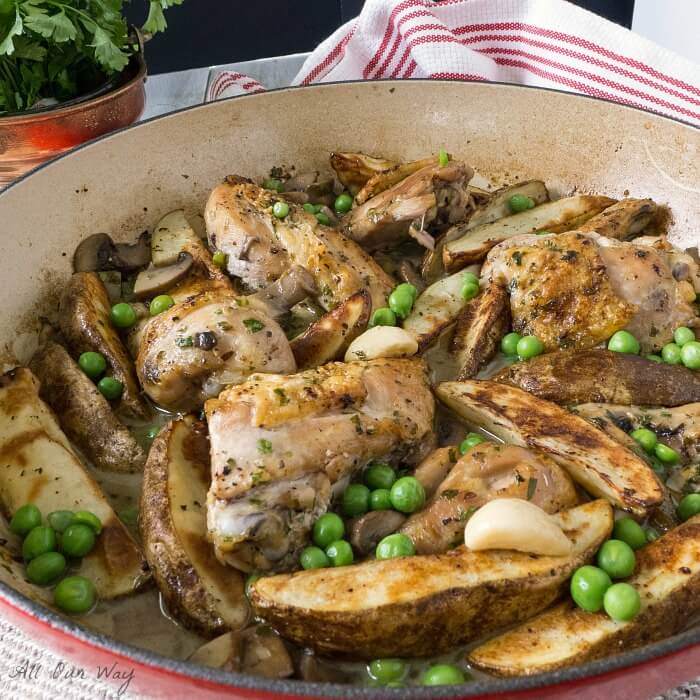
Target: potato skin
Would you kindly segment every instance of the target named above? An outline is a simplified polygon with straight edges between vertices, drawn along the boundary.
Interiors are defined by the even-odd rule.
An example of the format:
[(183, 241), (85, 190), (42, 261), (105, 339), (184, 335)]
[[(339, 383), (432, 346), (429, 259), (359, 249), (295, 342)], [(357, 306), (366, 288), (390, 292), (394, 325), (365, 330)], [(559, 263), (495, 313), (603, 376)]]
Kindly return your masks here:
[(108, 402), (61, 345), (50, 341), (46, 346), (38, 351), (30, 363), (30, 367), (41, 383), (40, 396), (54, 411), (64, 432), (98, 468), (108, 471), (125, 472), (136, 472), (142, 469), (146, 456), (143, 450), (125, 426), (117, 419)]
[[(588, 613), (568, 601), (549, 610), (523, 625), (490, 640), (472, 650), (467, 659), (475, 666), (498, 676), (531, 675), (596, 660), (654, 642), (679, 632), (700, 612), (700, 516), (692, 519), (636, 552), (637, 560), (635, 573), (629, 582), (640, 590), (642, 609), (634, 621), (617, 623), (609, 619), (605, 613)], [(675, 578), (676, 586), (669, 586)]]
[[(472, 552), (461, 546), (445, 554), (372, 561), (339, 569), (325, 569), (259, 579), (251, 588), (251, 600), (255, 613), (271, 624), (284, 637), (312, 648), (320, 653), (369, 659), (381, 657), (423, 657), (441, 653), (502, 627), (528, 618), (550, 605), (564, 592), (570, 575), (577, 567), (590, 560), (612, 529), (612, 508), (603, 500), (586, 504), (561, 515), (566, 532), (578, 542), (571, 557), (542, 557), (507, 551)], [(567, 525), (567, 517), (571, 517), (572, 530)]]
[[(145, 466), (139, 521), (139, 528), (146, 558), (170, 612), (186, 627), (208, 638), (244, 624), (248, 616), (248, 607), (243, 591), (243, 581), (240, 573), (234, 569), (226, 567), (216, 560), (211, 545), (205, 541), (206, 521), (202, 513), (200, 532), (178, 529), (173, 513), (174, 509), (191, 507), (190, 503), (173, 502), (171, 498), (174, 491), (168, 474), (173, 460), (182, 458), (191, 481), (189, 485), (194, 499), (201, 498), (201, 505), (204, 506), (208, 483), (197, 483), (208, 468), (208, 442), (204, 424), (187, 415), (184, 419), (172, 421), (164, 427), (154, 441)], [(198, 561), (194, 563), (187, 551), (187, 545), (198, 552)]]
[(700, 401), (700, 377), (698, 373), (684, 367), (658, 363), (639, 356), (599, 349), (577, 351), (561, 351), (549, 353), (503, 369), (490, 379), (494, 381), (518, 387), (540, 398), (561, 404), (598, 403), (650, 405), (672, 407)]

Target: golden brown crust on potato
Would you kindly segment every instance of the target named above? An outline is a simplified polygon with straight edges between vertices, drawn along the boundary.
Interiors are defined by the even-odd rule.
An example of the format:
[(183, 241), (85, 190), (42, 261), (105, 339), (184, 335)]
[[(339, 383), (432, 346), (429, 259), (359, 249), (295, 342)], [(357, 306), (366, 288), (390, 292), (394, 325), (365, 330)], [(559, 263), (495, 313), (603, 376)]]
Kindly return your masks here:
[(445, 382), (435, 389), (439, 399), (466, 421), (485, 428), (505, 441), (537, 448), (552, 456), (571, 476), (591, 494), (606, 498), (618, 507), (643, 517), (663, 501), (663, 488), (654, 473), (645, 461), (581, 417), (572, 414), (555, 404), (538, 398), (519, 389), (491, 381), (468, 380), (463, 382)]
[(652, 405), (672, 407), (700, 401), (700, 374), (684, 367), (655, 362), (639, 356), (599, 349), (553, 352), (505, 368), (490, 378), (494, 381), (518, 387), (540, 398), (562, 404), (599, 403)]
[(612, 529), (612, 510), (607, 502), (601, 500), (588, 503), (555, 516), (574, 543), (571, 557), (545, 557), (501, 550), (474, 552), (462, 546), (445, 554), (370, 561), (346, 567), (305, 571), (261, 578), (251, 586), (251, 600), (255, 613), (270, 623), (285, 637), (321, 652), (364, 658), (430, 656), (443, 652), (518, 620), (526, 619), (555, 601), (565, 590), (568, 578), (577, 567), (590, 560)]
[(46, 346), (38, 351), (29, 366), (40, 381), (40, 395), (54, 411), (64, 432), (97, 467), (109, 471), (136, 472), (142, 469), (146, 457), (144, 452), (128, 429), (118, 420), (109, 403), (102, 395), (91, 380), (82, 371), (63, 347), (51, 341)]
[(637, 561), (634, 575), (626, 581), (640, 591), (641, 611), (632, 621), (614, 622), (603, 612), (591, 613), (578, 608), (570, 601), (558, 605), (524, 624), (477, 647), (468, 654), (468, 660), (474, 665), (490, 673), (501, 676), (532, 675), (598, 659), (645, 645), (679, 632), (700, 612), (700, 517), (696, 517), (636, 552)]
[(142, 398), (132, 361), (121, 339), (112, 325), (110, 319), (111, 304), (104, 286), (96, 272), (74, 273), (65, 287), (60, 304), (60, 328), (76, 358), (83, 352), (94, 351), (103, 354), (108, 364), (108, 372), (121, 382), (124, 387), (122, 396), (118, 403), (119, 408), (137, 417), (147, 419), (150, 414)]
[(145, 466), (139, 522), (146, 557), (169, 610), (184, 626), (208, 637), (242, 626), (248, 618), (248, 607), (243, 588), (243, 578), (240, 572), (221, 564), (214, 555), (213, 547), (206, 539), (206, 493), (209, 483), (208, 440), (204, 424), (190, 415), (165, 425), (154, 441)]

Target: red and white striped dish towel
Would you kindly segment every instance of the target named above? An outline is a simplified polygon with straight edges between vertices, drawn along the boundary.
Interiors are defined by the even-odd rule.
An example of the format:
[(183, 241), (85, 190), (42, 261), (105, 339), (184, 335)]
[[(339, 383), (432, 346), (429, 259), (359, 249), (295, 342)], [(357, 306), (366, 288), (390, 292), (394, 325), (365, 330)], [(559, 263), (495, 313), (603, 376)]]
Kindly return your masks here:
[[(599, 97), (661, 113), (700, 126), (700, 66), (677, 55), (632, 32), (562, 0), (367, 0), (360, 16), (339, 28), (311, 54), (292, 83), (298, 85), (333, 81), (422, 78), (498, 81), (554, 88)], [(265, 90), (258, 82), (240, 74), (224, 70), (209, 84), (207, 101)]]

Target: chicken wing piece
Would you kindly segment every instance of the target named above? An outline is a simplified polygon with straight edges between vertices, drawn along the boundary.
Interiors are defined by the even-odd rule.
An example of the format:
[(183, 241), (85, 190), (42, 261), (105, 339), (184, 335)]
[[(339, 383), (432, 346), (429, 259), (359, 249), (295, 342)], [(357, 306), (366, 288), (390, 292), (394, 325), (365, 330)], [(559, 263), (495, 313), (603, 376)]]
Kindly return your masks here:
[(581, 232), (594, 232), (607, 237), (619, 240), (629, 240), (635, 237), (649, 224), (656, 213), (657, 207), (654, 201), (650, 199), (640, 199), (626, 198), (610, 206), (577, 228)]
[(427, 379), (426, 367), (422, 361), (396, 359), (332, 364), (291, 376), (256, 375), (205, 404), (211, 443), (212, 482), (208, 497), (208, 528), (218, 558), (243, 570), (283, 568), (290, 564), (315, 518), (327, 508), (333, 487), (376, 458), (415, 465), (434, 445), (433, 423), (434, 401)]
[(439, 554), (463, 542), (465, 523), (476, 509), (495, 498), (519, 498), (530, 501), (550, 514), (577, 504), (578, 500), (572, 480), (553, 460), (541, 452), (513, 445), (503, 445), (487, 442), (474, 447), (455, 464), (425, 509), (411, 516), (399, 531), (413, 539), (417, 554)]
[(145, 392), (155, 403), (171, 411), (188, 411), (200, 408), (206, 399), (216, 396), (225, 385), (242, 382), (254, 372), (290, 373), (295, 371), (296, 365), (289, 343), (282, 328), (268, 313), (264, 302), (251, 297), (240, 297), (224, 289), (213, 289), (187, 298), (151, 320), (143, 331), (136, 363), (137, 373)]
[(588, 349), (606, 340), (617, 330), (627, 329), (638, 338), (643, 352), (650, 352), (671, 341), (675, 329), (682, 325), (696, 325), (698, 321), (691, 303), (692, 285), (676, 280), (663, 252), (651, 247), (618, 241), (592, 232), (586, 233), (573, 231), (556, 235), (525, 235), (514, 238), (493, 248), (482, 271), (482, 280), (504, 286), (509, 291), (514, 330), (523, 334), (538, 335), (547, 350), (566, 348)]
[(445, 166), (434, 164), (424, 167), (352, 210), (345, 224), (346, 234), (368, 251), (387, 246), (411, 235), (423, 245), (431, 250), (434, 246), (434, 239), (424, 231), (425, 226), (432, 223), (452, 224), (463, 219), (470, 200), (466, 185), (473, 175), (473, 171), (463, 163), (452, 162)]
[(228, 272), (240, 278), (249, 291), (256, 291), (278, 278), (292, 265), (300, 265), (314, 277), (319, 302), (327, 311), (362, 289), (369, 290), (375, 308), (386, 306), (386, 299), (394, 285), (393, 281), (370, 256), (356, 244), (332, 228), (321, 225), (314, 216), (296, 204), (289, 204), (289, 213), (281, 220), (272, 215), (272, 206), (278, 199), (273, 192), (236, 178), (230, 178), (212, 191), (205, 209), (205, 219), (210, 245), (228, 255)]

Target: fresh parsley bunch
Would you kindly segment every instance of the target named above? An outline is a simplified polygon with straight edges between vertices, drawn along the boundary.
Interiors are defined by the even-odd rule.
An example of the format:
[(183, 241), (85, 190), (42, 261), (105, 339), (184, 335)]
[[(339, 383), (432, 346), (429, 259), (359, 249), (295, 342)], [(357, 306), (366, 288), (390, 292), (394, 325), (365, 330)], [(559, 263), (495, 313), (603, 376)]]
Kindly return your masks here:
[[(22, 111), (30, 108), (41, 98), (54, 98), (60, 101), (75, 97), (96, 87), (108, 77), (120, 71), (127, 65), (130, 56), (138, 47), (129, 36), (128, 26), (122, 14), (123, 0), (0, 0), (0, 113)], [(150, 0), (148, 16), (142, 31), (151, 34), (163, 31), (167, 25), (163, 11), (169, 7), (182, 4), (183, 0)]]

